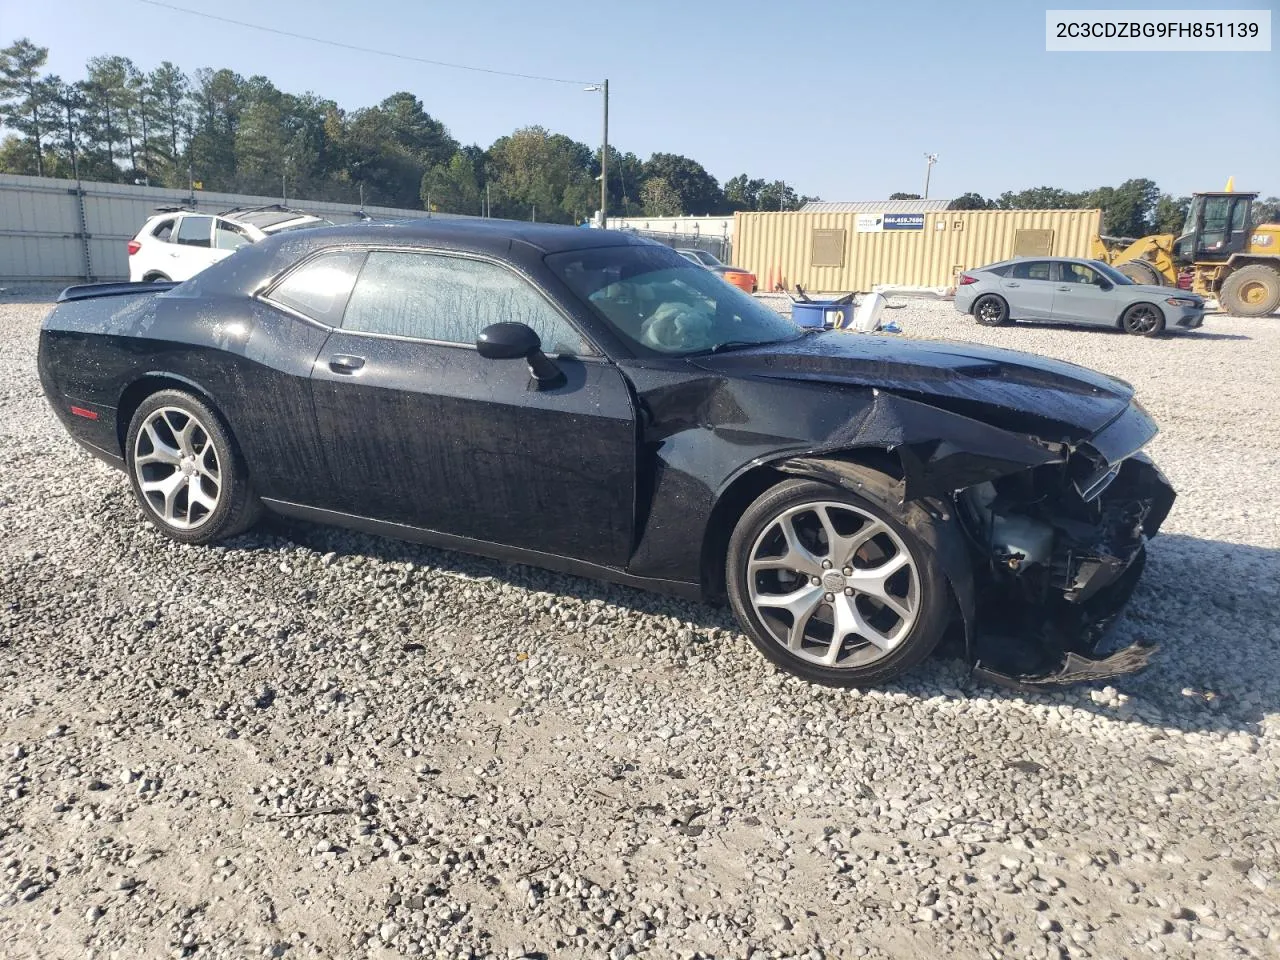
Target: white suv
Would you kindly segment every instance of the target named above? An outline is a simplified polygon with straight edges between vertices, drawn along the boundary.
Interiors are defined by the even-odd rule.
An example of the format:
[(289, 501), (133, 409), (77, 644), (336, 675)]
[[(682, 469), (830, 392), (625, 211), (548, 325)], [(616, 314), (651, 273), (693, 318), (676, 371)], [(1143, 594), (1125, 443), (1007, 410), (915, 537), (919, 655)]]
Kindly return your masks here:
[(279, 232), (329, 224), (327, 220), (279, 205), (241, 209), (214, 215), (173, 208), (165, 209), (149, 218), (135, 237), (128, 242), (130, 280), (134, 282), (184, 281), (205, 268), (229, 255), (241, 246), (256, 242)]

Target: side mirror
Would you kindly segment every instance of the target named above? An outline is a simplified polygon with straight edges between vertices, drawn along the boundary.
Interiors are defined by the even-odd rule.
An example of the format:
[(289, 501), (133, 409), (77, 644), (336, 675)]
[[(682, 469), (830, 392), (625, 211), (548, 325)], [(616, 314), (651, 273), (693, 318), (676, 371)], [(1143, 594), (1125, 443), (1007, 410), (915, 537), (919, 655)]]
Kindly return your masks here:
[(541, 342), (537, 333), (525, 324), (516, 322), (503, 322), (487, 326), (480, 334), (476, 342), (477, 350), (482, 357), (489, 359), (514, 359), (527, 358), (541, 352)]
[(476, 340), (477, 352), (486, 359), (527, 359), (531, 379), (530, 390), (546, 390), (564, 385), (567, 379), (564, 373), (556, 363), (542, 352), (540, 339), (537, 333), (526, 324), (515, 322), (500, 322), (484, 328)]
[(1101, 279), (1098, 285), (1102, 290), (1107, 291), (1113, 289), (1114, 284), (1110, 281), (1104, 278), (1105, 279)]

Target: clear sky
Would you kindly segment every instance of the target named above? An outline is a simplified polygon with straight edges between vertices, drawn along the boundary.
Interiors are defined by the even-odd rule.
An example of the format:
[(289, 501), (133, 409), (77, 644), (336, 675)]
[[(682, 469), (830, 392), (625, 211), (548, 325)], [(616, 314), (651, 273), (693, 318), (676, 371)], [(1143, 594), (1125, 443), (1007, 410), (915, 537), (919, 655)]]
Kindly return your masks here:
[[(1147, 176), (1175, 194), (1218, 188), (1233, 174), (1238, 188), (1280, 195), (1280, 53), (1048, 53), (1044, 51), (1045, 9), (1067, 3), (846, 0), (630, 0), (482, 0), (442, 2), (402, 0), (170, 0), (226, 17), (421, 57), (572, 79), (611, 79), (610, 142), (643, 158), (656, 151), (682, 153), (703, 163), (721, 182), (743, 171), (828, 199), (880, 199), (895, 191), (921, 192), (925, 150), (937, 153), (929, 195), (946, 198), (971, 190), (988, 195), (1045, 184), (1076, 190)], [(289, 92), (312, 91), (350, 109), (371, 104), (400, 89), (414, 92), (460, 142), (486, 145), (517, 127), (536, 123), (594, 145), (600, 141), (600, 97), (572, 85), (508, 79), (347, 52), (155, 8), (134, 0), (0, 0), (0, 46), (24, 35), (50, 49), (49, 69), (68, 79), (80, 77), (88, 56), (121, 53), (145, 70), (168, 58), (188, 72), (205, 65), (265, 76)], [(1272, 9), (1273, 30), (1280, 30), (1275, 0), (1183, 1), (1185, 7)], [(1160, 3), (1085, 1), (1080, 7), (1157, 8)]]

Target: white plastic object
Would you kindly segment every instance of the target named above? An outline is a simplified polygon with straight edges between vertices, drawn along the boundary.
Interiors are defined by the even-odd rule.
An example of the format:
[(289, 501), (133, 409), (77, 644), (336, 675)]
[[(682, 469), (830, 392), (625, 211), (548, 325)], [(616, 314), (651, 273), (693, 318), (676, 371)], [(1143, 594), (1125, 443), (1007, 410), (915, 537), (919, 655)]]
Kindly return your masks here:
[(856, 309), (853, 320), (852, 327), (856, 332), (869, 333), (875, 332), (880, 327), (880, 318), (886, 302), (885, 298), (879, 293), (870, 293), (863, 298)]

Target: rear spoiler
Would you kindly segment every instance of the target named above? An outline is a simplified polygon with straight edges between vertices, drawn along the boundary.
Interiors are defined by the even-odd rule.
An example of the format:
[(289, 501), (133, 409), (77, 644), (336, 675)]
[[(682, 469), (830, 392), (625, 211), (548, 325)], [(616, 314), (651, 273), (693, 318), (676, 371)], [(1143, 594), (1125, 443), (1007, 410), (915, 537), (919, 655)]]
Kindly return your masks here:
[(106, 297), (164, 292), (178, 286), (178, 282), (166, 281), (164, 282), (111, 282), (93, 283), (69, 286), (62, 291), (57, 299), (58, 303)]

